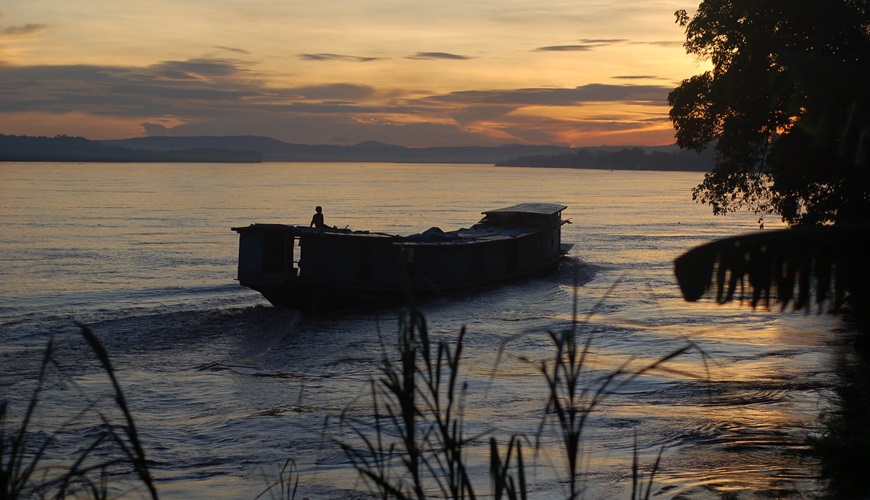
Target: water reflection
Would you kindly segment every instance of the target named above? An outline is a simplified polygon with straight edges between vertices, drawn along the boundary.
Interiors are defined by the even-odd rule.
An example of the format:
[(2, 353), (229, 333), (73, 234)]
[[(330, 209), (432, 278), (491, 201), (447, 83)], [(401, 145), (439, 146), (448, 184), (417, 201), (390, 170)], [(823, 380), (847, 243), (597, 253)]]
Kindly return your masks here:
[(869, 333), (866, 323), (862, 323), (850, 332), (840, 332), (843, 342), (835, 362), (840, 378), (834, 394), (828, 395), (832, 405), (828, 411), (822, 413), (821, 420), (825, 426), (821, 433), (810, 438), (811, 454), (820, 459), (822, 476), (828, 495), (834, 498), (870, 498), (870, 441), (870, 429), (867, 424), (870, 411), (870, 347), (867, 343)]

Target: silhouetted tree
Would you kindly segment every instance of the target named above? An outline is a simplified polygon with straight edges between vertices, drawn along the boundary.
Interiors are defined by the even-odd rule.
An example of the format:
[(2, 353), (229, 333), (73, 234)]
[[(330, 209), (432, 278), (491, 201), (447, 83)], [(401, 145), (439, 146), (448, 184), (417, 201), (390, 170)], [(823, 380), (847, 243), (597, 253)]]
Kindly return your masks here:
[(712, 63), (712, 70), (686, 80), (669, 95), (670, 115), (677, 132), (677, 144), (697, 151), (715, 143), (716, 165), (693, 193), (696, 200), (711, 205), (716, 215), (747, 208), (761, 214), (778, 214), (791, 225), (824, 224), (830, 227), (806, 227), (744, 235), (715, 241), (692, 249), (675, 260), (675, 275), (685, 298), (693, 302), (712, 290), (719, 303), (745, 299), (753, 307), (760, 305), (836, 311), (845, 307), (854, 312), (863, 333), (855, 343), (864, 361), (850, 367), (839, 390), (840, 402), (824, 419), (829, 426), (823, 434), (811, 440), (812, 450), (820, 458), (831, 498), (869, 498), (870, 482), (866, 473), (870, 451), (870, 434), (866, 426), (870, 397), (867, 356), (870, 351), (870, 268), (867, 264), (866, 242), (870, 233), (870, 110), (867, 89), (870, 85), (870, 0), (704, 0), (692, 18), (684, 11), (677, 11), (677, 22), (686, 29), (686, 51)]
[(687, 301), (695, 301), (714, 290), (717, 303), (726, 303), (735, 300), (745, 301), (753, 307), (759, 306), (768, 307), (777, 304), (783, 309), (790, 305), (797, 309), (811, 310), (815, 304), (819, 312), (840, 310), (845, 306), (867, 319), (870, 308), (870, 268), (866, 264), (866, 242), (870, 236), (870, 225), (837, 225), (832, 227), (801, 227), (788, 230), (759, 232), (717, 240), (694, 248), (675, 259), (675, 274), (684, 297)]
[(710, 205), (716, 215), (747, 208), (759, 214), (778, 214), (789, 224), (821, 224), (870, 220), (870, 101), (867, 90), (870, 86), (870, 22), (868, 0), (704, 0), (692, 17), (683, 10), (676, 12), (677, 22), (686, 29), (686, 51), (712, 63), (712, 69), (682, 82), (668, 97), (678, 146), (699, 151), (714, 143), (717, 155), (715, 167), (693, 193), (695, 200)]

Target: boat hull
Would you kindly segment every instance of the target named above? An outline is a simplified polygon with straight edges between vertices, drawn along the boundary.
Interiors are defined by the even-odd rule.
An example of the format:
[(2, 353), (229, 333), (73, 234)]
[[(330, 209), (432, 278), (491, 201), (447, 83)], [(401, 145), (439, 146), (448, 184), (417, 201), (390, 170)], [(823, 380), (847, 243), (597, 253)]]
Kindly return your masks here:
[(259, 292), (275, 307), (291, 308), (306, 311), (322, 311), (352, 308), (378, 308), (404, 304), (414, 301), (425, 300), (437, 296), (465, 290), (481, 290), (494, 285), (505, 283), (512, 283), (527, 279), (544, 277), (558, 270), (563, 255), (537, 269), (514, 277), (464, 285), (448, 289), (432, 287), (409, 287), (405, 289), (385, 289), (357, 288), (300, 283), (296, 284), (264, 285), (250, 282), (247, 286)]

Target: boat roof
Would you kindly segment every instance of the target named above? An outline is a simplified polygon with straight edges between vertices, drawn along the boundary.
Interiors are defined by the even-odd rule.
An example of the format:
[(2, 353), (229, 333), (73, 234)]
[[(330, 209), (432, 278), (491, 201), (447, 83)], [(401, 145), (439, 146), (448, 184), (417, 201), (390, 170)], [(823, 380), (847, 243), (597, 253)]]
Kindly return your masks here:
[(522, 203), (516, 205), (482, 212), (482, 214), (488, 215), (491, 214), (523, 214), (546, 215), (554, 215), (566, 209), (568, 207), (563, 205), (554, 203)]

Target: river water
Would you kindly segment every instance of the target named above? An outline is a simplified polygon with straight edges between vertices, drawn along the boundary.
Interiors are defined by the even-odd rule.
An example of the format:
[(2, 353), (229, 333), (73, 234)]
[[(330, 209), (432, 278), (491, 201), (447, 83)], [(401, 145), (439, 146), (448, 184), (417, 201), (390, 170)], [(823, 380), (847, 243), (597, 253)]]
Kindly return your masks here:
[[(446, 230), (471, 226), (483, 210), (532, 201), (567, 204), (562, 242), (575, 244), (559, 271), (545, 278), (435, 299), (422, 305), (433, 338), (454, 343), (461, 326), (467, 329), (462, 370), (468, 385), (464, 415), (467, 436), (481, 435), (470, 447), (473, 479), (479, 492), (488, 490), (488, 438), (522, 434), (534, 440), (544, 414), (546, 386), (537, 366), (554, 355), (548, 333), (566, 329), (576, 317), (582, 339), (591, 338), (590, 382), (626, 363), (636, 368), (692, 343), (693, 348), (667, 365), (674, 371), (646, 374), (611, 395), (591, 415), (584, 434), (581, 467), (585, 499), (630, 497), (632, 456), (636, 449), (644, 471), (664, 449), (652, 490), (660, 498), (700, 498), (739, 493), (753, 497), (811, 496), (817, 492), (815, 462), (801, 455), (806, 437), (815, 431), (835, 379), (841, 325), (832, 317), (683, 302), (673, 277), (671, 261), (683, 251), (712, 239), (759, 230), (752, 213), (717, 217), (691, 200), (691, 190), (703, 177), (696, 173), (507, 168), (484, 165), (266, 163), (262, 164), (30, 164), (0, 163), (0, 399), (9, 401), (11, 418), (21, 415), (35, 384), (40, 359), (48, 338), (54, 338), (57, 362), (46, 379), (34, 428), (57, 432), (56, 454), (45, 462), (61, 464), (102, 427), (94, 409), (111, 407), (106, 379), (78, 334), (78, 323), (88, 324), (108, 350), (136, 420), (161, 496), (168, 498), (254, 498), (276, 478), (284, 459), (293, 458), (299, 470), (299, 498), (365, 497), (368, 490), (335, 440), (353, 441), (353, 432), (338, 422), (342, 412), (368, 412), (367, 385), (396, 341), (397, 310), (314, 315), (276, 309), (234, 280), (238, 237), (230, 228), (256, 222), (309, 223), (315, 205), (323, 205), (327, 225), (408, 234), (436, 226)], [(554, 430), (545, 425), (528, 479), (534, 498), (565, 498), (564, 459)]]

